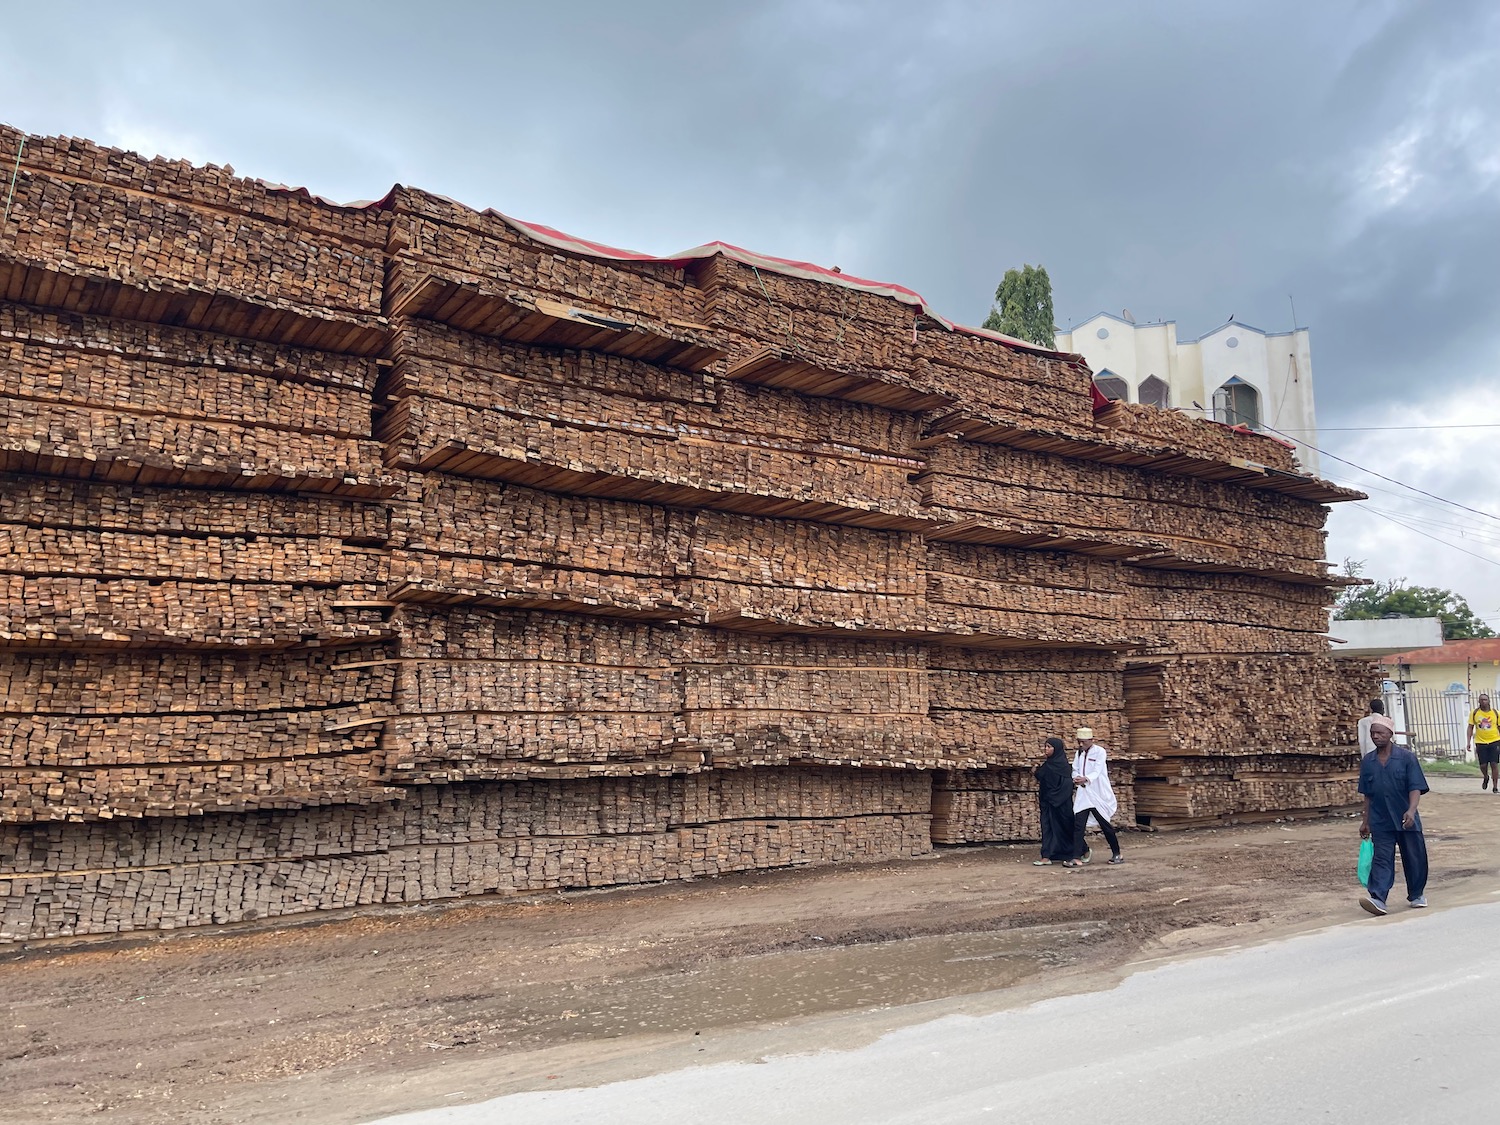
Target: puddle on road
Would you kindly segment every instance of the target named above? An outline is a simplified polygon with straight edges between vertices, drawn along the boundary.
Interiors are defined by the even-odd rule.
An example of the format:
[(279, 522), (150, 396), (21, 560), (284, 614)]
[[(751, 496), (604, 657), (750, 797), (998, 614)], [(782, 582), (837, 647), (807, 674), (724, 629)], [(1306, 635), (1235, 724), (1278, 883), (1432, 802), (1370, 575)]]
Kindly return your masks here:
[(841, 1011), (870, 1010), (1010, 987), (1051, 967), (1072, 963), (1089, 943), (1107, 936), (1107, 922), (1095, 921), (1046, 928), (924, 937), (869, 944), (804, 949), (739, 958), (686, 971), (561, 988), (551, 982), (543, 998), (513, 984), (489, 1003), (476, 1004), (468, 1034), (456, 1028), (456, 1040), (518, 1046), (658, 1033), (683, 1033), (750, 1024), (764, 1024)]

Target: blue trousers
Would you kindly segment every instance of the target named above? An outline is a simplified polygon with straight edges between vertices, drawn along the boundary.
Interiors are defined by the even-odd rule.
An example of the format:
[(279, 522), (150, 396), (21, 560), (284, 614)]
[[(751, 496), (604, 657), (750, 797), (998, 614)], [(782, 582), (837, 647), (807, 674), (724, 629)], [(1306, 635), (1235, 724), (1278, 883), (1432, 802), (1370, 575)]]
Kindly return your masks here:
[(1425, 840), (1421, 829), (1394, 831), (1372, 830), (1373, 856), (1367, 888), (1372, 898), (1385, 902), (1394, 884), (1395, 870), (1395, 850), (1399, 847), (1406, 883), (1408, 900), (1415, 899), (1424, 893), (1429, 871)]

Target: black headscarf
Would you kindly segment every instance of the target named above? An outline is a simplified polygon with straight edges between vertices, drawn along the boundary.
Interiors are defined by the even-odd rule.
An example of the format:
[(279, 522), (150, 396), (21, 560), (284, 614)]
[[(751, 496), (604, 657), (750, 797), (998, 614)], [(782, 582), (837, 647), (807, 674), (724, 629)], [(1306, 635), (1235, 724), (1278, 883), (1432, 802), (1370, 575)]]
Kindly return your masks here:
[(1073, 791), (1072, 776), (1072, 763), (1067, 753), (1065, 744), (1061, 738), (1049, 737), (1045, 742), (1051, 749), (1050, 756), (1033, 772), (1039, 783), (1040, 800), (1044, 805), (1054, 806), (1071, 804)]

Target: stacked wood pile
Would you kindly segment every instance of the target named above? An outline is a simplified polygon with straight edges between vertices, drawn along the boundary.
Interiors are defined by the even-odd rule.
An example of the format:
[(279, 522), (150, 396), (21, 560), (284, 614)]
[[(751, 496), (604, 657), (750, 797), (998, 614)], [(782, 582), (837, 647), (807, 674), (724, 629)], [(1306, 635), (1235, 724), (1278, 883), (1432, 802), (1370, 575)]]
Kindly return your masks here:
[(953, 648), (933, 652), (931, 676), (932, 712), (940, 741), (960, 751), (982, 768), (940, 770), (934, 781), (934, 842), (948, 844), (1004, 839), (1037, 839), (1040, 829), (1033, 768), (1047, 754), (1042, 740), (1054, 733), (1073, 746), (1075, 729), (1093, 728), (1096, 740), (1108, 749), (1110, 779), (1120, 803), (1118, 824), (1134, 824), (1134, 753), (1125, 738), (1123, 685), (1115, 652), (1105, 649), (991, 651)]
[(930, 449), (927, 467), (918, 478), (928, 509), (957, 523), (971, 521), (985, 529), (965, 536), (973, 541), (1026, 543), (1028, 539), (1049, 537), (1072, 550), (1133, 559), (1139, 565), (1199, 570), (1205, 566), (1237, 573), (1260, 573), (1318, 584), (1325, 578), (1321, 507), (1282, 494), (1255, 492), (1233, 485), (970, 441), (941, 443)]
[[(209, 169), (0, 129), (17, 185), (0, 247), (0, 689), (0, 940), (205, 923), (369, 903), (680, 878), (767, 866), (909, 856), (940, 844), (1034, 837), (1033, 767), (1043, 738), (1087, 724), (1110, 749), (1122, 817), (1197, 819), (1340, 804), (1357, 706), (1321, 641), (1323, 503), (1353, 495), (1298, 474), (1285, 447), (1256, 435), (1120, 404), (1096, 414), (1082, 360), (948, 328), (910, 303), (713, 254), (674, 264), (557, 250), (498, 216), (400, 187), (375, 206), (345, 207)], [(1239, 684), (1259, 725), (1227, 729), (1193, 716)]]
[(910, 857), (930, 850), (930, 785), (922, 772), (804, 768), (722, 771), (696, 775), (458, 784), (423, 787), (399, 803), (86, 824), (1, 825), (0, 934), (5, 940), (202, 925), (372, 904), (428, 901), (479, 894), (578, 888), (712, 876), (765, 867), (811, 865)]
[(386, 784), (380, 725), (390, 710), (394, 676), (378, 666), (343, 671), (340, 663), (382, 657), (392, 636), (385, 604), (390, 513), (380, 500), (396, 487), (373, 435), (370, 401), (381, 371), (384, 220), (238, 179), (229, 171), (145, 158), (83, 142), (0, 132), (16, 181), (0, 239), (0, 348), (8, 375), (0, 392), (0, 681), (6, 688), (0, 724), (0, 820), (18, 824), (168, 817), (267, 809), (288, 810), (395, 800), (404, 792)]
[(7, 221), (1, 234), (0, 295), (9, 302), (158, 324), (199, 328), (239, 338), (287, 343), (335, 352), (372, 355), (382, 348), (383, 249), (390, 225), (376, 210), (332, 207), (301, 192), (276, 191), (235, 176), (232, 169), (155, 159), (70, 138), (28, 136), (0, 125), (0, 145), (16, 172)]
[[(997, 840), (1037, 840), (1040, 836), (1040, 813), (1031, 765), (1024, 768), (988, 768), (980, 770), (943, 771), (935, 776), (932, 800), (934, 844), (961, 844)], [(1135, 763), (1110, 755), (1108, 769), (1111, 783), (1120, 805), (1112, 822), (1119, 828), (1136, 824)]]
[(1132, 747), (1150, 756), (1138, 769), (1138, 814), (1153, 827), (1184, 827), (1293, 810), (1342, 810), (1357, 805), (1358, 749), (1355, 725), (1366, 700), (1377, 693), (1382, 674), (1376, 665), (1350, 664), (1341, 676), (1328, 675), (1326, 654), (1282, 654), (1226, 657), (1194, 655), (1128, 664), (1124, 675), (1126, 716), (1130, 724)]
[(1257, 575), (1209, 574), (1135, 566), (1127, 569), (1137, 627), (1146, 630), (1157, 650), (1184, 654), (1245, 655), (1276, 653), (1315, 655), (1327, 652), (1326, 638), (1328, 597), (1325, 587), (1276, 580)]

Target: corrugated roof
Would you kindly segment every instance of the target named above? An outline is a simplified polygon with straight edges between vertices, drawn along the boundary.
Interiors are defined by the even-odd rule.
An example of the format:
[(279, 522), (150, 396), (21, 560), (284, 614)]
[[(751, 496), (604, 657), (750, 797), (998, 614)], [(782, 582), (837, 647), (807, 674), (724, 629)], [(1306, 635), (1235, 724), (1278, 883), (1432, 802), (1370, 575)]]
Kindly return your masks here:
[(1500, 637), (1449, 641), (1438, 647), (1421, 649), (1382, 658), (1384, 663), (1425, 664), (1452, 664), (1500, 662)]

